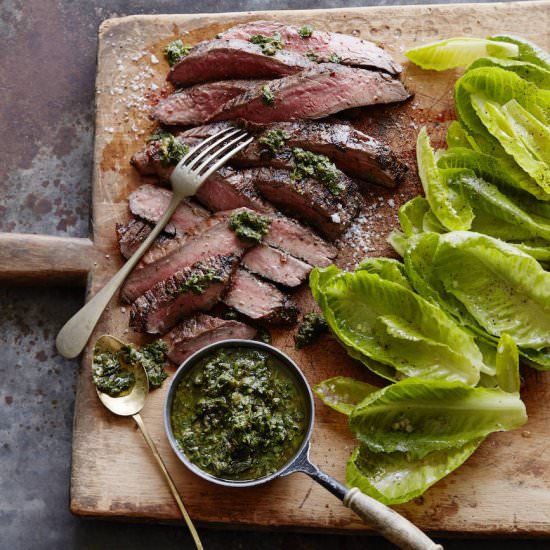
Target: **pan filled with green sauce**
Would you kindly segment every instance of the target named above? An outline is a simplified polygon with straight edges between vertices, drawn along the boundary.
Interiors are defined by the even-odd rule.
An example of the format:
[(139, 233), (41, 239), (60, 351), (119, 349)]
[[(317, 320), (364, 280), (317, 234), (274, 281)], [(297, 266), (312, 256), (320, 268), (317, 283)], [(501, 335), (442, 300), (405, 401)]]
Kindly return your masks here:
[(191, 365), (172, 385), (169, 421), (175, 445), (195, 467), (219, 479), (239, 481), (257, 480), (276, 473), (297, 454), (309, 430), (310, 418), (308, 401), (303, 389), (303, 384), (284, 363), (266, 348), (237, 346), (233, 347), (216, 347)]

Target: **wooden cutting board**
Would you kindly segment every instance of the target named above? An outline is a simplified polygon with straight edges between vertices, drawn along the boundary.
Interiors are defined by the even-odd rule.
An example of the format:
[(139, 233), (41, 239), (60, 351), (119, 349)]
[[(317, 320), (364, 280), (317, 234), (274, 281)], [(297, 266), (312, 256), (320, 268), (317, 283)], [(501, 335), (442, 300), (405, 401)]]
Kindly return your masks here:
[[(412, 46), (457, 35), (484, 36), (500, 32), (518, 33), (550, 50), (550, 2), (406, 6), (327, 10), (158, 16), (135, 16), (105, 21), (100, 28), (96, 98), (96, 132), (93, 189), (93, 240), (40, 238), (18, 235), (0, 237), (9, 265), (0, 278), (54, 278), (64, 272), (80, 282), (89, 268), (88, 290), (91, 295), (101, 287), (121, 264), (115, 237), (115, 224), (128, 221), (126, 197), (142, 182), (127, 161), (142, 145), (152, 126), (146, 115), (151, 103), (160, 95), (167, 69), (161, 50), (167, 42), (182, 35), (188, 44), (210, 37), (232, 25), (259, 18), (311, 25), (320, 29), (348, 33), (383, 44), (400, 62), (406, 62), (402, 52)], [(529, 424), (516, 432), (492, 435), (466, 464), (428, 491), (423, 497), (396, 508), (423, 529), (446, 534), (504, 534), (550, 536), (550, 375), (526, 369), (523, 394), (529, 414)], [(180, 514), (143, 440), (132, 421), (114, 417), (101, 407), (90, 380), (90, 346), (84, 354), (78, 385), (75, 414), (70, 508), (77, 515), (179, 522)], [(336, 499), (304, 475), (296, 474), (255, 489), (226, 489), (207, 483), (187, 471), (173, 454), (163, 431), (162, 412), (165, 388), (152, 393), (142, 415), (194, 519), (199, 523), (237, 526), (362, 531), (367, 528)], [(346, 115), (356, 126), (392, 144), (400, 157), (412, 166), (406, 182), (396, 191), (373, 190), (367, 194), (367, 208), (337, 262), (349, 267), (366, 255), (390, 254), (384, 238), (396, 224), (396, 207), (420, 192), (414, 166), (414, 140), (420, 126), (427, 125), (435, 145), (442, 146), (447, 123), (453, 118), (452, 87), (459, 72), (425, 73), (405, 63), (404, 81), (417, 95), (406, 106), (358, 110)], [(288, 352), (302, 367), (311, 384), (335, 375), (347, 375), (373, 381), (365, 369), (350, 360), (330, 336), (304, 352), (294, 350), (291, 331), (275, 333), (274, 344)], [(344, 417), (318, 403), (311, 458), (322, 468), (342, 481), (345, 476), (345, 463), (354, 446)], [(127, 340), (139, 341), (139, 336), (127, 331), (128, 310), (114, 301), (98, 326), (95, 337), (108, 332)], [(305, 313), (313, 307), (306, 288), (296, 296)]]

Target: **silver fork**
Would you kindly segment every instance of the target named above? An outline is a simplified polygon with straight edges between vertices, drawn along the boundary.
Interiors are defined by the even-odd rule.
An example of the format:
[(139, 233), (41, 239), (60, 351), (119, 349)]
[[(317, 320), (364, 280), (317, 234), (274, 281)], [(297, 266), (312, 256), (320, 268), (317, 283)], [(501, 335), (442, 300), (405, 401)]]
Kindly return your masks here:
[(83, 350), (104, 310), (115, 293), (168, 222), (183, 198), (194, 195), (205, 180), (229, 159), (254, 140), (247, 133), (239, 129), (227, 128), (201, 142), (187, 153), (179, 162), (173, 172), (170, 179), (173, 191), (173, 196), (165, 212), (144, 242), (102, 289), (75, 314), (62, 328), (56, 337), (56, 345), (60, 354), (67, 358), (74, 358)]

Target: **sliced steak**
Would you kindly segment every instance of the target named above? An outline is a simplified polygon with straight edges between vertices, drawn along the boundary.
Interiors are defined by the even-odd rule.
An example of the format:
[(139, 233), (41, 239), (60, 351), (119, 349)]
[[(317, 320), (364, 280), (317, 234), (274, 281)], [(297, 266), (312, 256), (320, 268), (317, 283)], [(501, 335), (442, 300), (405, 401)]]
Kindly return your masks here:
[(196, 85), (179, 91), (163, 99), (152, 109), (150, 118), (166, 125), (199, 125), (212, 118), (229, 100), (267, 82), (263, 81), (251, 80), (225, 80), (222, 81)]
[(244, 269), (239, 269), (233, 277), (231, 287), (225, 296), (222, 302), (255, 321), (271, 325), (289, 326), (295, 323), (299, 312), (297, 307), (291, 303), (288, 297), (274, 286), (261, 280)]
[(155, 285), (170, 278), (177, 272), (194, 265), (209, 258), (221, 256), (235, 256), (240, 257), (252, 244), (238, 239), (233, 231), (229, 227), (227, 221), (232, 212), (223, 212), (212, 217), (212, 225), (199, 235), (188, 240), (180, 247), (154, 262), (142, 267), (134, 269), (125, 282), (121, 290), (121, 297), (123, 301), (131, 303)]
[(398, 74), (403, 69), (389, 54), (371, 42), (348, 35), (314, 30), (309, 37), (301, 38), (298, 27), (270, 21), (255, 21), (233, 27), (221, 34), (223, 39), (234, 39), (249, 40), (251, 36), (260, 34), (266, 36), (272, 37), (275, 33), (279, 34), (286, 50), (291, 51), (304, 55), (317, 56), (317, 62), (328, 62), (336, 55), (342, 64), (383, 70), (392, 74)]
[(127, 259), (132, 256), (139, 246), (147, 237), (151, 231), (151, 225), (142, 220), (132, 219), (127, 225), (117, 224), (116, 227), (117, 237), (120, 251), (122, 256)]
[(362, 205), (362, 199), (356, 189), (354, 182), (342, 175), (347, 180), (344, 189), (337, 195), (332, 194), (325, 185), (317, 180), (309, 178), (298, 180), (293, 179), (290, 171), (268, 168), (253, 168), (255, 185), (262, 195), (275, 205), (293, 216), (306, 221), (315, 227), (324, 235), (331, 239), (336, 239), (343, 233), (357, 215)]
[(199, 201), (210, 209), (215, 211), (235, 209), (241, 207), (246, 207), (264, 213), (274, 213), (274, 208), (265, 201), (255, 187), (252, 174), (233, 170), (227, 167), (224, 167), (214, 174), (204, 182), (197, 192), (196, 197)]
[[(208, 311), (218, 302), (230, 283), (231, 277), (239, 264), (240, 255), (227, 255), (225, 256), (213, 256), (177, 271), (169, 277), (156, 284), (141, 296), (133, 303), (130, 314), (130, 324), (134, 329), (151, 334), (162, 334), (183, 318), (197, 311)], [(199, 287), (195, 281), (201, 281), (206, 274), (210, 280)]]
[(168, 347), (168, 358), (178, 366), (193, 353), (206, 346), (225, 339), (253, 339), (256, 334), (256, 329), (244, 323), (233, 320), (225, 320), (202, 313), (198, 313), (192, 317), (181, 322), (162, 338)]
[(242, 259), (242, 265), (251, 272), (271, 281), (281, 284), (288, 287), (296, 287), (303, 283), (307, 278), (312, 269), (312, 266), (280, 250), (267, 245), (262, 244), (253, 248), (246, 252)]
[[(410, 95), (401, 82), (386, 74), (368, 70), (352, 68), (332, 63), (327, 63), (314, 66), (294, 75), (272, 81), (264, 86), (260, 86), (235, 98), (227, 103), (213, 120), (231, 120), (240, 118), (247, 121), (265, 124), (275, 122), (322, 118), (346, 109), (362, 106), (397, 102), (407, 99)], [(270, 105), (265, 103), (266, 90), (274, 99)]]
[(290, 254), (295, 257), (303, 260), (313, 266), (325, 267), (332, 263), (338, 252), (335, 246), (330, 244), (307, 228), (295, 221), (281, 215), (272, 217), (268, 233), (264, 236), (263, 243), (280, 249)]
[(188, 86), (199, 83), (231, 79), (264, 79), (281, 77), (294, 74), (314, 64), (303, 56), (289, 51), (279, 50), (273, 55), (265, 55), (261, 47), (246, 40), (227, 40), (217, 39), (202, 42), (193, 47), (183, 59), (173, 66), (168, 75), (168, 80), (178, 86)]
[[(128, 199), (130, 211), (136, 216), (154, 224), (158, 222), (168, 207), (172, 196), (172, 191), (150, 184), (146, 184), (141, 186), (131, 193)], [(179, 234), (186, 234), (193, 231), (208, 217), (209, 213), (199, 205), (189, 200), (184, 199), (177, 208), (170, 221), (164, 229), (164, 232), (174, 235)]]

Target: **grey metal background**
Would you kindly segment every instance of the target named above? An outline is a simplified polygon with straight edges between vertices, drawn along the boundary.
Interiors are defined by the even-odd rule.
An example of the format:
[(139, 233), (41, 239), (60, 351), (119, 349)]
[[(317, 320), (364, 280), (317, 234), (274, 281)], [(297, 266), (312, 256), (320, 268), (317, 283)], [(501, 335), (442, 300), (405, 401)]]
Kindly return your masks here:
[[(0, 0), (0, 230), (86, 237), (88, 230), (93, 133), (93, 101), (97, 30), (101, 21), (110, 17), (141, 13), (183, 13), (355, 6), (402, 3), (398, 1), (301, 0), (296, 2), (271, 0), (136, 0)], [(59, 328), (83, 304), (83, 291), (69, 288), (0, 288), (0, 549), (161, 549), (192, 548), (190, 538), (182, 527), (112, 523), (77, 519), (67, 511), (74, 393), (78, 362), (63, 360), (54, 350), (54, 337)], [(273, 532), (202, 531), (205, 547), (212, 550), (263, 549), (384, 549), (392, 547), (378, 538)], [(550, 548), (550, 541), (453, 541), (445, 545), (450, 550), (470, 548), (539, 550)]]

